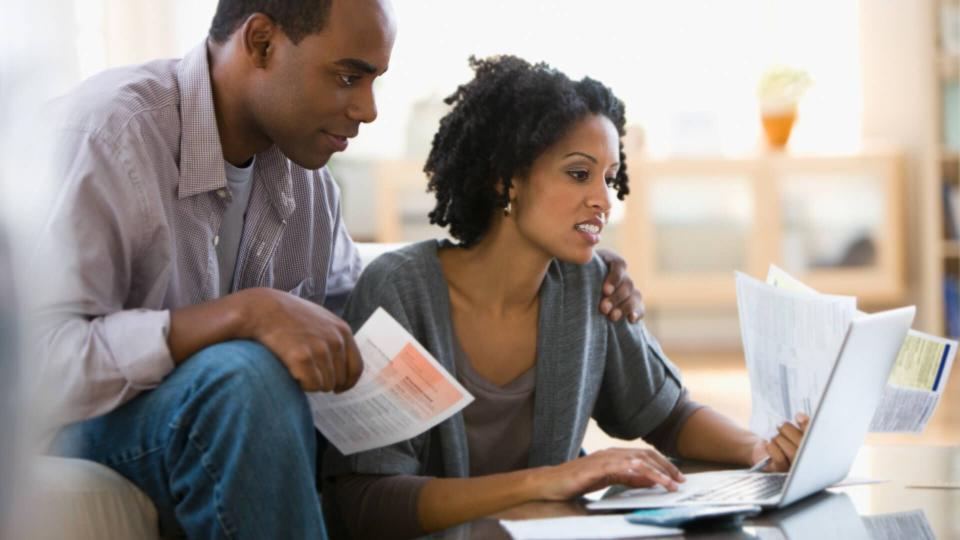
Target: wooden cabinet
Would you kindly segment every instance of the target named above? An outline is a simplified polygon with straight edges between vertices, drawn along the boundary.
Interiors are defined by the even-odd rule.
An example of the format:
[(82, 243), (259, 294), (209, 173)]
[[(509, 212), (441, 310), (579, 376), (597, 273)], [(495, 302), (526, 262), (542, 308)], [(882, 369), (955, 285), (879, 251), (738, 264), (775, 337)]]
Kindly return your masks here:
[(845, 156), (796, 156), (774, 153), (735, 159), (706, 158), (630, 159), (631, 192), (616, 246), (629, 261), (649, 307), (679, 308), (735, 306), (734, 271), (739, 270), (762, 278), (771, 262), (781, 266), (823, 292), (856, 295), (863, 304), (882, 305), (903, 302), (906, 290), (903, 259), (903, 180), (901, 155), (892, 151), (874, 151)]

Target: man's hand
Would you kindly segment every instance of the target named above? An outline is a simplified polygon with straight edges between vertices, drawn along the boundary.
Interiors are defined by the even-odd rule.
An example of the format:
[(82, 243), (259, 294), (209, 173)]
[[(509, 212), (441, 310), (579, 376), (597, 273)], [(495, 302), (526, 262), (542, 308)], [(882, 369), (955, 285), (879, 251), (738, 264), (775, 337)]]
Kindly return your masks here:
[(258, 341), (275, 354), (305, 391), (328, 391), (342, 392), (352, 387), (360, 377), (363, 367), (361, 358), (349, 327), (344, 321), (322, 307), (282, 291), (266, 288), (255, 288), (244, 290), (213, 300), (170, 311), (170, 327), (167, 340), (172, 359), (179, 364), (200, 350), (211, 345), (234, 339), (249, 339)]
[(268, 288), (247, 289), (235, 294), (244, 295), (245, 318), (240, 335), (260, 342), (276, 355), (305, 391), (343, 392), (354, 386), (363, 371), (362, 360), (349, 326), (341, 319), (324, 308), (285, 292)]
[(597, 253), (608, 266), (609, 270), (602, 286), (602, 298), (599, 307), (600, 312), (606, 315), (613, 322), (619, 321), (625, 314), (630, 323), (634, 323), (643, 318), (645, 311), (641, 293), (635, 289), (632, 279), (626, 273), (626, 263), (624, 259), (614, 252), (606, 249), (598, 249)]

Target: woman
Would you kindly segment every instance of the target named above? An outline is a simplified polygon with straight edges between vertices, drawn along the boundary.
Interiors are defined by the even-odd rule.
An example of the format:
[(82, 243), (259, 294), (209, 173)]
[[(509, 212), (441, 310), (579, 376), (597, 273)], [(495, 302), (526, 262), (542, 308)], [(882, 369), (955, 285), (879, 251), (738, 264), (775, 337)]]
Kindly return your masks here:
[(333, 531), (357, 537), (409, 537), (466, 522), (531, 500), (563, 500), (615, 483), (676, 489), (683, 476), (661, 453), (651, 449), (610, 449), (577, 458), (590, 416), (609, 434), (624, 439), (642, 438), (667, 454), (748, 466), (770, 456), (772, 470), (787, 470), (803, 432), (788, 423), (773, 441), (766, 441), (688, 398), (677, 371), (642, 324), (608, 321), (593, 309), (606, 268), (594, 252), (611, 208), (610, 187), (622, 199), (629, 191), (621, 138), (624, 134), (624, 106), (604, 85), (588, 78), (575, 82), (544, 64), (531, 65), (515, 57), (470, 60), (477, 76), (446, 100), (455, 107), (442, 121), (425, 168), (438, 201), (430, 221), (446, 227), (459, 244), (429, 240), (380, 257), (364, 272), (346, 309), (346, 319), (356, 330), (379, 305), (396, 317), (477, 399), (463, 411), (420, 437), (346, 458), (331, 450), (324, 462), (324, 500)]

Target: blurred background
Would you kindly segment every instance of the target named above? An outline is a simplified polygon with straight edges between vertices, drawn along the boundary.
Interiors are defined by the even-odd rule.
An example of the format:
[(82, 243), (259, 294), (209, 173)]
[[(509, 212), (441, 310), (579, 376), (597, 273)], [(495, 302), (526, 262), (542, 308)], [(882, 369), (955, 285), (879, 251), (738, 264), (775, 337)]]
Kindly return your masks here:
[[(646, 322), (683, 370), (695, 396), (746, 422), (749, 412), (749, 391), (740, 348), (733, 283), (735, 269), (763, 278), (770, 263), (777, 264), (823, 292), (857, 295), (860, 308), (869, 311), (910, 303), (919, 306), (915, 328), (939, 335), (960, 335), (960, 303), (958, 299), (960, 208), (960, 3), (956, 0), (673, 0), (515, 1), (395, 0), (400, 28), (389, 72), (377, 83), (379, 117), (330, 166), (342, 188), (346, 225), (359, 242), (403, 242), (444, 235), (425, 218), (432, 205), (421, 169), (440, 117), (447, 111), (442, 99), (471, 77), (467, 57), (507, 53), (551, 64), (573, 77), (591, 76), (611, 86), (625, 103), (630, 126), (626, 147), (632, 194), (617, 208), (603, 243), (625, 256), (648, 305)], [(34, 122), (46, 99), (63, 93), (84, 78), (106, 68), (183, 54), (205, 38), (216, 0), (0, 0), (6, 21), (0, 52), (0, 218), (14, 261), (23, 261), (55, 181), (43, 176), (43, 141)], [(960, 386), (955, 375), (937, 414), (923, 436), (893, 438), (905, 442), (960, 443)], [(11, 291), (23, 265), (0, 276)], [(0, 306), (12, 320), (12, 300)]]
[[(618, 209), (604, 243), (625, 255), (648, 300), (649, 323), (669, 346), (691, 349), (736, 348), (739, 341), (733, 299), (732, 270), (763, 276), (769, 263), (777, 263), (823, 291), (857, 295), (863, 308), (873, 309), (912, 302), (920, 304), (919, 329), (948, 334), (947, 284), (956, 278), (958, 253), (951, 206), (956, 197), (958, 135), (957, 116), (957, 1), (862, 0), (793, 2), (782, 0), (597, 1), (588, 8), (573, 0), (543, 2), (396, 1), (400, 30), (389, 71), (377, 84), (379, 118), (330, 164), (343, 190), (346, 223), (357, 241), (406, 242), (444, 234), (425, 219), (433, 204), (420, 171), (439, 119), (448, 110), (441, 100), (471, 76), (467, 57), (507, 53), (549, 63), (575, 77), (589, 75), (611, 86), (626, 104), (629, 125), (628, 155), (634, 193)], [(76, 0), (54, 3), (56, 10), (23, 27), (25, 34), (56, 27), (55, 38), (38, 44), (57, 66), (46, 87), (54, 96), (99, 70), (154, 58), (180, 56), (204, 39), (216, 0)], [(769, 108), (777, 122), (790, 115), (792, 130), (784, 148), (772, 148), (762, 128)], [(762, 80), (767, 95), (757, 95)]]
[[(867, 309), (916, 301), (920, 306), (919, 328), (942, 334), (949, 331), (944, 280), (956, 276), (957, 247), (950, 200), (956, 199), (958, 26), (957, 1), (819, 0), (799, 3), (782, 0), (597, 1), (588, 8), (573, 0), (547, 2), (398, 0), (400, 30), (389, 72), (377, 83), (379, 118), (330, 164), (344, 192), (345, 219), (357, 241), (411, 241), (443, 234), (425, 220), (432, 203), (420, 171), (439, 119), (448, 110), (441, 100), (471, 76), (467, 57), (507, 53), (549, 63), (575, 77), (589, 75), (611, 86), (626, 104), (629, 125), (628, 152), (634, 194), (620, 206), (604, 243), (626, 255), (649, 300), (649, 319), (666, 341), (687, 348), (737, 347), (736, 320), (727, 320), (733, 306), (731, 271), (739, 270), (762, 275), (770, 262), (778, 264), (826, 292), (856, 294)], [(156, 58), (181, 56), (204, 38), (217, 0), (49, 0), (19, 7), (7, 0), (26, 20), (18, 29), (19, 52), (6, 51), (7, 76), (31, 78), (30, 94), (58, 95), (98, 70)], [(775, 150), (766, 141), (761, 117), (778, 96), (758, 96), (758, 85), (772, 74), (781, 77), (781, 98), (797, 102), (786, 147)], [(799, 72), (805, 92), (790, 96), (790, 74)], [(15, 181), (18, 200), (26, 189), (42, 201), (40, 188)], [(19, 202), (10, 210), (25, 213), (34, 207)], [(37, 59), (54, 68), (40, 75)]]

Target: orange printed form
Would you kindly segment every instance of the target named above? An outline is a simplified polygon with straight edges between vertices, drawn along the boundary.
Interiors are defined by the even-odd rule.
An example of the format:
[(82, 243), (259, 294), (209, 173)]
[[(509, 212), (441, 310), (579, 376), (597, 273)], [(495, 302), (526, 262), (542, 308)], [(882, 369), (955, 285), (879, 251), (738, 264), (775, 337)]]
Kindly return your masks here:
[(460, 411), (473, 400), (472, 396), (405, 329), (382, 308), (378, 308), (356, 334), (355, 338), (364, 363), (364, 371), (355, 388), (341, 394), (317, 392), (307, 393), (316, 427), (344, 455), (377, 448), (412, 438), (426, 431)]

